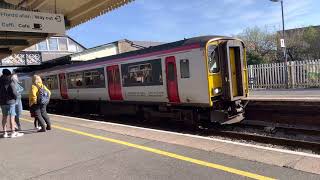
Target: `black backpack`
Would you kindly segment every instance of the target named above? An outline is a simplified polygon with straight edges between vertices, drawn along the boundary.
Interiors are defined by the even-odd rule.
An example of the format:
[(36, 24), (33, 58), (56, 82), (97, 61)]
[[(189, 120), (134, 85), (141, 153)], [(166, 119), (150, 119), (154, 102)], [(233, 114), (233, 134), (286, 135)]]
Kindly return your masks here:
[(41, 105), (47, 105), (49, 103), (50, 99), (50, 93), (43, 87), (45, 86), (39, 87), (38, 85), (38, 92), (37, 103)]
[(12, 89), (10, 85), (0, 85), (0, 104), (3, 105), (7, 104), (7, 101), (11, 99), (10, 98), (12, 95)]

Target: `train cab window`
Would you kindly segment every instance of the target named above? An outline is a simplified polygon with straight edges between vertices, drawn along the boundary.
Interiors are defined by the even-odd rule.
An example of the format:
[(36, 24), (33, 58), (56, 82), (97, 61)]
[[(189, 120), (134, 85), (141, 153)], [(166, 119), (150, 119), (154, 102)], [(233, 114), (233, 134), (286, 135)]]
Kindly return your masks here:
[(190, 73), (189, 64), (189, 60), (187, 59), (183, 59), (181, 60), (180, 61), (180, 70), (181, 78), (190, 78)]
[(217, 55), (218, 50), (217, 46), (212, 46), (212, 45), (208, 47), (208, 64), (209, 72), (212, 73), (216, 73), (220, 71), (219, 64), (218, 53)]

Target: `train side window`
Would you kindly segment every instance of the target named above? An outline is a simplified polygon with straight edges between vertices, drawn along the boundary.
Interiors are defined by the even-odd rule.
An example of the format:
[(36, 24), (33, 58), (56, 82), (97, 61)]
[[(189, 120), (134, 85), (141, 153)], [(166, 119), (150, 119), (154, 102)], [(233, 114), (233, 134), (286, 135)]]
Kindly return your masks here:
[(93, 81), (92, 72), (88, 71), (90, 72), (85, 72), (84, 74), (84, 78), (85, 86), (88, 87), (93, 86), (94, 85)]
[(81, 72), (76, 72), (72, 73), (69, 73), (68, 76), (68, 87), (71, 89), (78, 88), (82, 88), (83, 86), (83, 73)]
[(58, 79), (56, 75), (51, 75), (43, 78), (44, 83), (48, 88), (52, 90), (57, 89), (58, 89)]
[(87, 71), (84, 72), (84, 76), (85, 88), (104, 88), (105, 86), (105, 78), (103, 68), (98, 68), (100, 69), (96, 69)]
[(190, 78), (190, 73), (189, 64), (189, 60), (187, 59), (183, 59), (181, 60), (180, 61), (180, 70), (181, 78)]
[(76, 84), (76, 87), (82, 87), (83, 85), (83, 74), (81, 73), (77, 73), (76, 76), (75, 80)]
[[(161, 85), (163, 84), (162, 75), (162, 70), (161, 59), (152, 59), (154, 60), (150, 60), (132, 63), (124, 64), (121, 65), (121, 69), (122, 84), (124, 87), (137, 86), (146, 86)], [(121, 81), (121, 79), (117, 80), (118, 81), (116, 82)]]

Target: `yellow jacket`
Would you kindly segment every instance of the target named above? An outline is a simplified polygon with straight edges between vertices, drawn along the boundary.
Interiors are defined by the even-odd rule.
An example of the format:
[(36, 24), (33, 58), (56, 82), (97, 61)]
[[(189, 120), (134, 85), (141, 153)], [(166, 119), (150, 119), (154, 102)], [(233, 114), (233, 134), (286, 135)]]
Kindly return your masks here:
[(32, 84), (30, 93), (29, 94), (29, 105), (30, 107), (35, 104), (37, 104), (37, 100), (39, 88), (37, 87), (44, 88), (48, 91), (50, 96), (51, 96), (51, 92), (50, 91), (44, 84), (40, 83), (38, 83), (37, 86), (33, 84)]

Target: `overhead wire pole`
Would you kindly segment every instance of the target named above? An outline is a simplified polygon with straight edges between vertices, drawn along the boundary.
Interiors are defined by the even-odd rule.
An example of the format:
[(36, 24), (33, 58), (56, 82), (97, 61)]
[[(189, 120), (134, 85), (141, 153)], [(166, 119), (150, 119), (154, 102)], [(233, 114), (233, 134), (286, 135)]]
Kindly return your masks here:
[(285, 41), (285, 28), (284, 19), (284, 15), (283, 0), (270, 0), (270, 1), (274, 2), (278, 2), (280, 1), (281, 5), (282, 19), (282, 39), (280, 40), (281, 44), (281, 48), (283, 49), (283, 53), (285, 66), (285, 83), (287, 89), (289, 86), (288, 81), (289, 83), (288, 76), (288, 72), (287, 57)]

